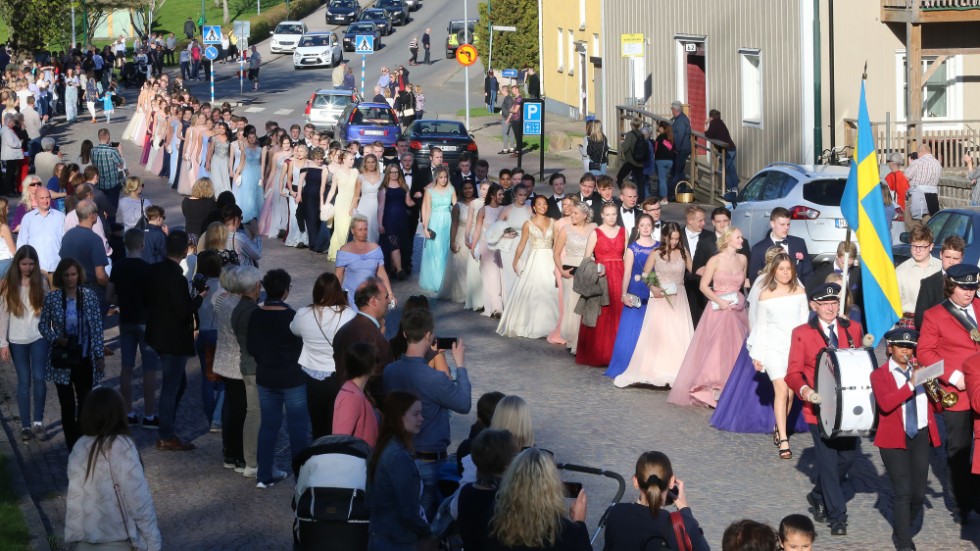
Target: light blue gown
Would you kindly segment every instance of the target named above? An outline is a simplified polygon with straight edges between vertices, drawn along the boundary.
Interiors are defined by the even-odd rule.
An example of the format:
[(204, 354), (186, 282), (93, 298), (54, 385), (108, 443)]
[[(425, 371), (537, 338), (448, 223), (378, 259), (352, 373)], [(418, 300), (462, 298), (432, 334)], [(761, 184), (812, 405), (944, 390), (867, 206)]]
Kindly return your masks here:
[(428, 225), (428, 229), (436, 234), (434, 239), (425, 239), (421, 265), (419, 284), (422, 289), (436, 293), (441, 289), (449, 252), (452, 200), (453, 189), (447, 186), (446, 190), (438, 191), (433, 188), (428, 192), (432, 194), (431, 205), (431, 213)]
[(358, 254), (342, 250), (338, 251), (336, 261), (336, 266), (344, 269), (344, 273), (342, 287), (348, 296), (350, 305), (354, 308), (354, 293), (358, 286), (368, 278), (376, 275), (379, 267), (384, 264), (384, 257), (382, 249), (378, 246), (368, 253)]
[(243, 214), (243, 223), (258, 217), (263, 199), (263, 190), (261, 186), (261, 149), (257, 147), (246, 147), (245, 152), (245, 165), (242, 170), (241, 179), (241, 185), (234, 187), (236, 201)]
[(200, 154), (200, 164), (197, 177), (200, 178), (209, 178), (210, 176), (209, 172), (206, 168), (207, 156), (208, 153), (210, 136), (205, 134), (203, 137), (201, 153)]

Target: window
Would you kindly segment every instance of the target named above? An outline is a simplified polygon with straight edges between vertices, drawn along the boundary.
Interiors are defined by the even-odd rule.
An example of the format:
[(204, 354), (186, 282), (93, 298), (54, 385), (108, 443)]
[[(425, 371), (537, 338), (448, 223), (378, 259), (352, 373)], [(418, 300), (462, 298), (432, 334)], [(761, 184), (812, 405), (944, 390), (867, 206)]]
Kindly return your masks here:
[(786, 197), (798, 182), (795, 178), (779, 171), (771, 171), (767, 179), (766, 185), (762, 193), (761, 201), (777, 200)]
[(587, 24), (586, 7), (586, 0), (579, 0), (580, 30), (584, 30)]
[(840, 206), (846, 184), (846, 179), (831, 179), (827, 180), (814, 180), (805, 184), (803, 188), (803, 199), (818, 205), (829, 206)]
[(759, 200), (766, 183), (768, 172), (763, 172), (758, 174), (747, 183), (740, 192), (739, 201), (743, 203), (746, 202), (757, 201)]
[(761, 52), (757, 50), (739, 50), (741, 79), (741, 101), (742, 121), (743, 125), (762, 127), (762, 79)]
[(564, 36), (563, 29), (559, 28), (557, 30), (557, 40), (556, 44), (557, 60), (557, 71), (562, 73), (564, 69), (563, 48), (564, 40)]
[(569, 76), (573, 75), (576, 62), (575, 59), (575, 55), (576, 51), (574, 39), (574, 34), (572, 30), (567, 30), (567, 39), (568, 65), (569, 63), (568, 72)]
[[(958, 56), (951, 56), (944, 59), (925, 83), (922, 94), (923, 98), (922, 119), (954, 119), (961, 118), (958, 77), (960, 76), (960, 64)], [(897, 102), (900, 107), (899, 120), (907, 119), (908, 110), (907, 95), (908, 90), (906, 58), (904, 51), (897, 53), (896, 70), (899, 84)], [(938, 59), (934, 56), (922, 56), (922, 68), (923, 74), (931, 70)], [(930, 126), (931, 130), (939, 127)]]
[(600, 52), (599, 34), (592, 34), (592, 57), (601, 57)]

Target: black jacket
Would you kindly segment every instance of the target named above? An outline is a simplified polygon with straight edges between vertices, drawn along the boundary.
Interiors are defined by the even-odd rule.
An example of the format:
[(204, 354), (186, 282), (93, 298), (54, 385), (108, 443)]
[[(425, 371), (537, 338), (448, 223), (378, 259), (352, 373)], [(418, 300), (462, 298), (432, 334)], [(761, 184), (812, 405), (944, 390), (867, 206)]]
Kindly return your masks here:
[(203, 298), (199, 295), (192, 299), (189, 292), (188, 283), (179, 264), (169, 258), (151, 266), (148, 275), (148, 284), (145, 288), (148, 317), (146, 325), (146, 340), (157, 353), (190, 356), (195, 355), (194, 336), (194, 314), (201, 305)]
[[(791, 235), (788, 235), (786, 239), (788, 246), (790, 256), (795, 258), (798, 254), (803, 257), (798, 260), (796, 266), (798, 278), (806, 285), (813, 273), (813, 266), (807, 250), (805, 242), (802, 238)], [(758, 274), (765, 266), (765, 255), (767, 250), (776, 245), (769, 234), (764, 239), (752, 246), (748, 277), (750, 281), (754, 281)]]
[(914, 318), (916, 329), (920, 331), (925, 311), (932, 307), (940, 304), (945, 300), (944, 289), (944, 284), (945, 272), (941, 271), (922, 279), (914, 313)]

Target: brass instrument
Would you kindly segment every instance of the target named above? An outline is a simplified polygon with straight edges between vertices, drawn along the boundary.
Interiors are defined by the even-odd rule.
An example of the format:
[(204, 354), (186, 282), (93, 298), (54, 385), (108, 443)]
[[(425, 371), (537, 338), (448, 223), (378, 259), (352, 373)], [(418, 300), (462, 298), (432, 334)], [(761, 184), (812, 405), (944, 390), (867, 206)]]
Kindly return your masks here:
[[(957, 392), (948, 392), (942, 389), (935, 379), (931, 379), (923, 383), (923, 386), (929, 399), (935, 404), (939, 404), (945, 409), (951, 408), (957, 404), (959, 397)], [(915, 358), (910, 358), (909, 361), (910, 366), (913, 370), (918, 368), (918, 364)]]

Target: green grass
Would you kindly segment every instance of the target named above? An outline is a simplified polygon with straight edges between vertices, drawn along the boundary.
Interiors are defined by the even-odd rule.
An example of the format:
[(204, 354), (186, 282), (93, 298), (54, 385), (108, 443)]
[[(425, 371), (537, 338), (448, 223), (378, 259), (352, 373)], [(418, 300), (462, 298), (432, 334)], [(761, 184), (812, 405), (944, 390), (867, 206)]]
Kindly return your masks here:
[[(480, 117), (499, 116), (499, 111), (496, 113), (491, 113), (487, 110), (485, 106), (479, 107), (470, 107), (470, 117)], [(465, 108), (457, 110), (456, 115), (461, 117), (466, 115), (466, 109)]]
[(0, 455), (0, 549), (11, 551), (24, 551), (31, 549), (29, 545), (30, 535), (18, 503), (18, 496), (12, 491), (9, 476), (6, 465), (7, 457)]

